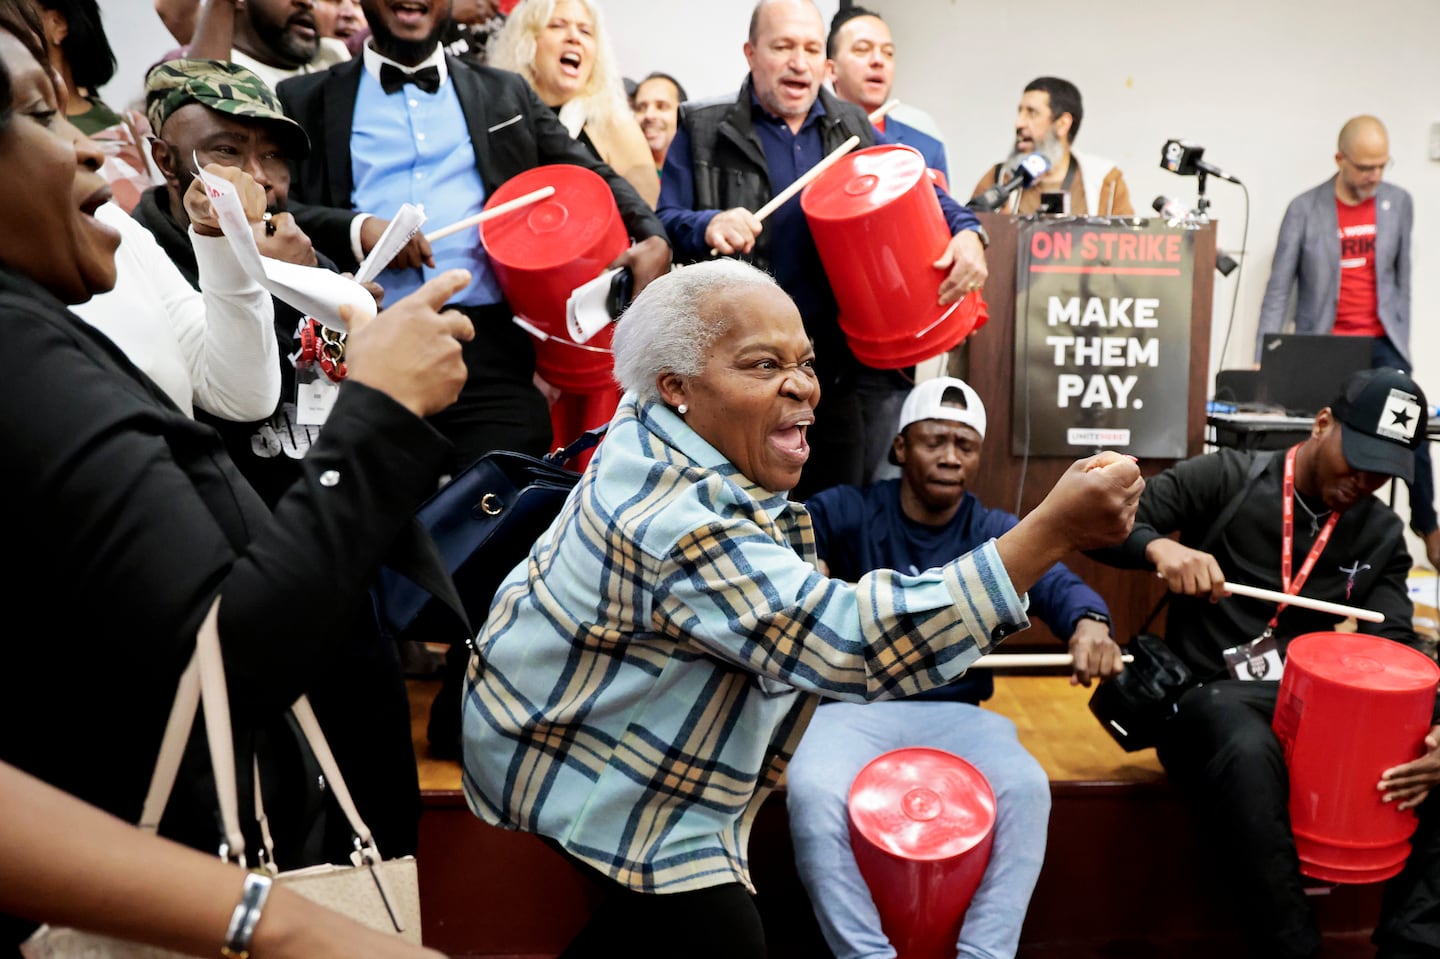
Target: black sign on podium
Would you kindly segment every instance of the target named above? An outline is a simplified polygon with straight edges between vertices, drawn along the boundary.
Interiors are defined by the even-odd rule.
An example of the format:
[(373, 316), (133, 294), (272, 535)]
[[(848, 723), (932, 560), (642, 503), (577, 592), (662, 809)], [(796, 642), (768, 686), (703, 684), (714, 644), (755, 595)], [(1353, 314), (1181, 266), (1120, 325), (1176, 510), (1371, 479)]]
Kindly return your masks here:
[(1103, 447), (1145, 458), (1184, 458), (1186, 452), (1194, 251), (1194, 232), (1157, 221), (1033, 220), (1017, 223), (1015, 370), (1013, 382), (1012, 452), (1017, 455), (1079, 457)]

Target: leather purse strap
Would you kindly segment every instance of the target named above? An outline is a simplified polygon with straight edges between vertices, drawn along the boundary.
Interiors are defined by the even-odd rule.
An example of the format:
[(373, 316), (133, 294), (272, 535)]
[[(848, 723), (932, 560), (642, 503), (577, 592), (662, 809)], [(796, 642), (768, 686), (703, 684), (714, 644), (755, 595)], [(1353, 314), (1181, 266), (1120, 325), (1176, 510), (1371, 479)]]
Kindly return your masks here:
[[(244, 839), (239, 825), (238, 794), (230, 716), (218, 630), (219, 598), (215, 599), (197, 635), (196, 650), (179, 683), (140, 820), (140, 828), (155, 833), (171, 794), (198, 705), (203, 701), (206, 734), (225, 837), (227, 856), (245, 866)], [(376, 864), (381, 860), (371, 832), (360, 816), (341, 773), (307, 698), (301, 695), (291, 709), (360, 845), (359, 858)], [(256, 813), (264, 825), (262, 833), (268, 834), (256, 777)]]
[(363, 847), (374, 849), (375, 845), (371, 831), (361, 818), (335, 759), (307, 697), (302, 695), (292, 706), (291, 710), (329, 783), (332, 791), (353, 831)]
[(220, 601), (217, 596), (197, 633), (195, 654), (180, 678), (138, 827), (152, 833), (156, 831), (171, 793), (198, 706), (202, 700), (206, 703), (204, 718), (212, 769), (225, 837), (222, 856), (245, 866), (245, 842), (239, 824), (235, 763), (227, 694), (221, 660), (218, 630), (218, 612)]
[[(385, 906), (394, 930), (398, 933), (406, 932), (405, 920), (397, 906), (398, 900), (384, 870), (380, 869), (383, 859), (370, 831), (359, 813), (307, 697), (301, 695), (291, 707), (291, 711), (330, 785), (331, 790), (347, 819), (356, 838), (356, 849), (351, 855), (352, 864), (357, 867), (369, 867), (369, 874)], [(258, 762), (255, 766), (255, 805), (268, 857), (267, 867), (274, 872), (273, 841), (269, 833), (260, 787)]]
[(544, 461), (552, 465), (563, 466), (573, 458), (597, 446), (608, 430), (608, 423), (586, 431), (567, 446), (558, 448), (544, 457)]

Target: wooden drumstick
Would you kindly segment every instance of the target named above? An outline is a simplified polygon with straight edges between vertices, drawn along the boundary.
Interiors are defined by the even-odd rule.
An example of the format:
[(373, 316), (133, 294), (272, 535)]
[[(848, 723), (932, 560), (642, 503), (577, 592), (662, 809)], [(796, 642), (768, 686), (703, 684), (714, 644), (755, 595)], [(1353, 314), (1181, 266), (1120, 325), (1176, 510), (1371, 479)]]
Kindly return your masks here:
[(426, 234), (425, 239), (431, 243), (467, 229), (472, 228), (493, 218), (553, 196), (556, 192), (554, 186), (546, 186), (462, 220)]
[[(756, 218), (763, 223), (765, 219), (859, 144), (859, 136), (851, 136), (838, 147), (803, 174), (758, 210), (755, 214)], [(718, 249), (712, 247), (710, 252), (712, 256), (719, 255)]]
[[(1074, 665), (1074, 658), (1071, 654), (1045, 653), (1030, 654), (1022, 653), (994, 653), (983, 655), (973, 663), (971, 668), (1037, 668), (1063, 666), (1068, 667)], [(1122, 657), (1122, 662), (1129, 663), (1133, 661), (1133, 656), (1125, 653)]]
[(867, 118), (872, 125), (877, 124), (901, 102), (897, 99), (892, 99), (877, 108), (874, 112), (869, 114)]
[(1225, 590), (1232, 594), (1282, 604), (1286, 604), (1325, 613), (1330, 613), (1343, 617), (1352, 617), (1358, 620), (1375, 623), (1384, 623), (1385, 615), (1379, 612), (1351, 606), (1239, 584), (1234, 584), (1227, 581), (1223, 585)]

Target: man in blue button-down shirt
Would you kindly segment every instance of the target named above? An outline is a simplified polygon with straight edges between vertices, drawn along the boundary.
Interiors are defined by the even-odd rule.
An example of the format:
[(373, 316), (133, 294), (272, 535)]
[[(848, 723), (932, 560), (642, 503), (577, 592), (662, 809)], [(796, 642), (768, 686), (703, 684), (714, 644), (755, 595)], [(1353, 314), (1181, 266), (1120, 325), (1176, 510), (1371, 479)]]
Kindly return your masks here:
[[(285, 81), (276, 91), (287, 112), (307, 131), (316, 148), (295, 168), (291, 190), (296, 219), (319, 248), (343, 268), (352, 268), (369, 251), (404, 202), (420, 206), (436, 227), (458, 221), (476, 212), (510, 178), (539, 166), (565, 162), (590, 168), (607, 181), (633, 244), (610, 265), (631, 267), (637, 292), (669, 268), (669, 250), (660, 223), (631, 186), (574, 140), (524, 80), (512, 73), (476, 66), (447, 55), (439, 40), (452, 14), (448, 0), (420, 5), (397, 0), (365, 0), (363, 6), (372, 34), (360, 56), (327, 72)], [(545, 401), (533, 384), (534, 354), (530, 336), (511, 323), (511, 312), (475, 230), (467, 230), (430, 245), (418, 234), (378, 278), (390, 302), (447, 268), (465, 267), (473, 279), (450, 305), (469, 315), (478, 335), (464, 347), (470, 379), (458, 402), (432, 421), (455, 445), (450, 472), (457, 472), (491, 449), (543, 453), (553, 441)]]
[[(855, 383), (865, 369), (852, 354), (839, 327), (835, 299), (797, 197), (784, 204), (761, 225), (752, 213), (853, 134), (866, 146), (887, 141), (875, 131), (861, 109), (820, 88), (825, 75), (826, 32), (819, 12), (810, 0), (761, 0), (755, 9), (744, 50), (750, 70), (737, 99), (686, 104), (663, 171), (659, 213), (678, 259), (694, 261), (708, 258), (710, 250), (742, 257), (771, 272), (796, 304), (815, 347), (825, 395), (810, 436), (812, 455), (794, 495), (800, 498), (832, 484), (863, 482), (865, 429)], [(948, 303), (983, 285), (986, 276), (983, 235), (976, 217), (941, 191), (939, 200), (954, 238), (934, 266), (947, 273), (940, 287), (940, 303)], [(894, 421), (883, 426), (888, 437)]]

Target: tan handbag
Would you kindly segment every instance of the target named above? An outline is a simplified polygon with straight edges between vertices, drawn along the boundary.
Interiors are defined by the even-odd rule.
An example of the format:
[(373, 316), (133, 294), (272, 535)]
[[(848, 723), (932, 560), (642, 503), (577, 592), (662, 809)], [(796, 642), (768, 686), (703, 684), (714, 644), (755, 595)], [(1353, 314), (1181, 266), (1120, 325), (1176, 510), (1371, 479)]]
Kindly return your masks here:
[[(421, 934), (417, 866), (413, 857), (383, 860), (369, 830), (360, 817), (307, 698), (301, 696), (291, 709), (356, 837), (351, 866), (322, 865), (276, 874), (274, 881), (292, 891), (374, 929), (394, 933), (418, 945)], [(204, 720), (225, 837), (220, 855), (245, 867), (245, 841), (239, 825), (237, 788), (229, 709), (219, 642), (217, 598), (200, 629), (194, 656), (180, 679), (138, 828), (154, 834), (173, 788), (185, 746), (199, 703), (205, 702)], [(195, 959), (175, 952), (67, 928), (43, 926), (19, 947), (25, 959)], [(273, 848), (260, 797), (256, 773), (256, 812), (267, 854), (261, 857), (268, 870), (275, 874)]]

